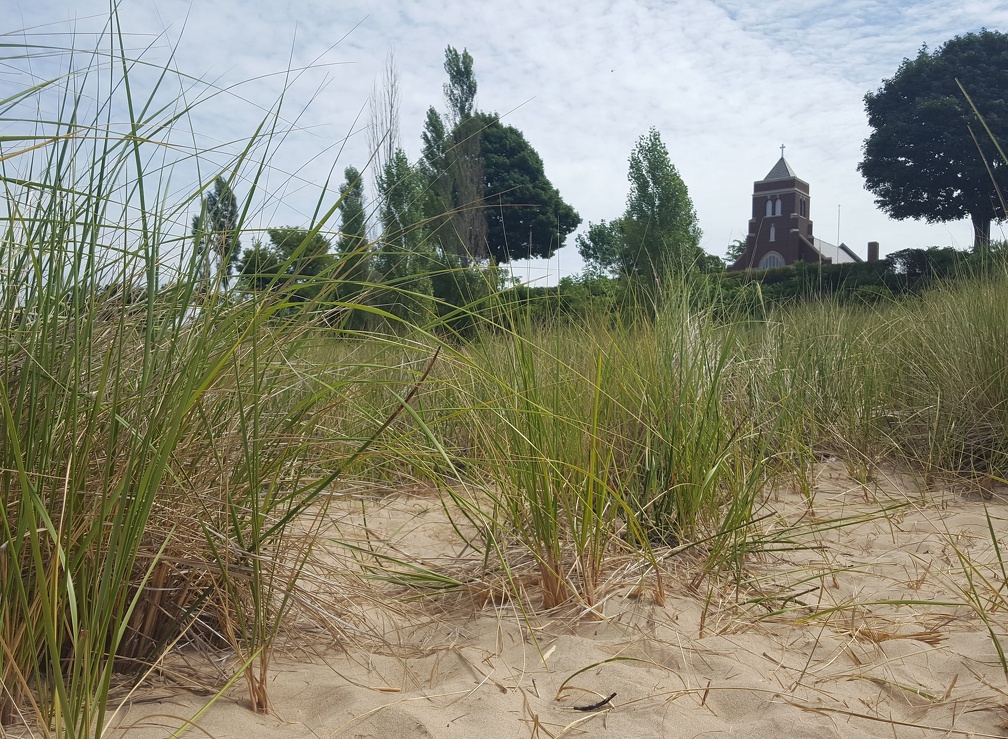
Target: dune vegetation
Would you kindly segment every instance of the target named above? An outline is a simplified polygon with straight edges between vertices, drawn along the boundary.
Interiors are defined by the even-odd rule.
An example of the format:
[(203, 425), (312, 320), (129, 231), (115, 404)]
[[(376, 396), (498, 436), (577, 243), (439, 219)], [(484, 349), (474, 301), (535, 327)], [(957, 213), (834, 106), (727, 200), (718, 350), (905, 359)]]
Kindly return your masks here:
[[(772, 518), (767, 503), (778, 488), (798, 489), (816, 526), (845, 525), (818, 517), (813, 467), (836, 457), (871, 498), (878, 477), (896, 470), (914, 480), (916, 497), (952, 478), (983, 490), (1006, 482), (1008, 464), (1008, 271), (1003, 264), (902, 299), (857, 305), (827, 301), (778, 306), (726, 304), (701, 276), (685, 274), (631, 308), (572, 318), (534, 309), (499, 287), (492, 272), (443, 264), (427, 277), (483, 285), (476, 300), (447, 306), (409, 282), (370, 282), (356, 273), (352, 249), (305, 275), (294, 267), (320, 236), (340, 239), (334, 220), (349, 190), (322, 203), (302, 239), (272, 257), (287, 261), (255, 292), (215, 280), (184, 229), (220, 174), (238, 173), (253, 192), (268, 164), (255, 156), (282, 130), (275, 109), (225, 171), (214, 167), (199, 191), (175, 198), (168, 130), (185, 126), (187, 110), (159, 107), (160, 90), (133, 85), (127, 52), (116, 49), (98, 65), (117, 79), (106, 105), (92, 106), (81, 91), (101, 76), (80, 69), (4, 103), (10, 125), (25, 99), (60, 91), (60, 117), (3, 140), (0, 161), (5, 200), (0, 248), (0, 408), (3, 430), (0, 440), (0, 725), (42, 736), (100, 736), (113, 715), (112, 686), (141, 685), (173, 649), (229, 648), (238, 668), (217, 677), (215, 691), (244, 682), (252, 711), (270, 711), (270, 663), (279, 638), (325, 631), (352, 650), (356, 631), (403, 595), (437, 599), (468, 592), (476, 609), (506, 598), (527, 616), (560, 609), (571, 618), (603, 618), (602, 603), (615, 582), (637, 584), (640, 596), (661, 605), (669, 595), (668, 566), (676, 557), (700, 596), (743, 589), (751, 561), (792, 544), (792, 529)], [(479, 553), (478, 565), (446, 569), (343, 541), (329, 513), (351, 504), (366, 512), (369, 496), (408, 486), (434, 491), (462, 546)], [(993, 524), (994, 561), (961, 560), (962, 603), (981, 617), (1005, 671), (1005, 570)], [(357, 569), (335, 572), (319, 554), (335, 540), (357, 559)], [(356, 601), (365, 581), (389, 583), (388, 602), (370, 593), (367, 609)], [(422, 300), (434, 310), (392, 310)], [(239, 202), (239, 227), (252, 217)]]

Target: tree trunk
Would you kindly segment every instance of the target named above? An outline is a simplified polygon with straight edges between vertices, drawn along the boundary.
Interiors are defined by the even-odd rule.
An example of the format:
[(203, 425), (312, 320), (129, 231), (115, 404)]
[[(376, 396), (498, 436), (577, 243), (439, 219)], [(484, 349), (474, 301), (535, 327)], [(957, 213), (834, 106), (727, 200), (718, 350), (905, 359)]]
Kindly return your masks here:
[(990, 239), (991, 218), (977, 214), (970, 214), (974, 235), (974, 242), (973, 247), (975, 251), (979, 247), (985, 247), (989, 245)]

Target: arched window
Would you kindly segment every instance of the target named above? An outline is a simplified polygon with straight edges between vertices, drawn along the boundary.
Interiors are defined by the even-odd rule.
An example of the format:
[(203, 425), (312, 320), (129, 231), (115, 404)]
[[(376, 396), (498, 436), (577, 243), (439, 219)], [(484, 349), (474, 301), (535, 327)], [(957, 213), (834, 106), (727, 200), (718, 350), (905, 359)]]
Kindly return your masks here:
[(758, 265), (758, 269), (762, 270), (776, 268), (785, 266), (783, 257), (779, 253), (772, 251), (764, 255), (761, 259)]
[(775, 215), (780, 216), (782, 213), (782, 203), (779, 197), (775, 200)]
[(766, 205), (766, 210), (765, 215), (768, 217), (773, 215), (773, 205), (772, 201), (768, 198)]
[(801, 217), (805, 217), (805, 203), (804, 199), (799, 199), (800, 211), (800, 213)]
[(775, 226), (771, 224), (769, 232), (769, 241), (773, 242), (774, 240), (775, 242)]

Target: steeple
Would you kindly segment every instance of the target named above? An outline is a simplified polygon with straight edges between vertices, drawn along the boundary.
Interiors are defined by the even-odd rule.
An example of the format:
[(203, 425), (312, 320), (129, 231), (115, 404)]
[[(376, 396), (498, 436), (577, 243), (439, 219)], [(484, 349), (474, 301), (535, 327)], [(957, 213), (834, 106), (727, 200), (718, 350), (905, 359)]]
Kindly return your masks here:
[(782, 155), (778, 161), (762, 181), (765, 182), (780, 180), (797, 178), (797, 176), (785, 159), (783, 155), (784, 146), (782, 144)]

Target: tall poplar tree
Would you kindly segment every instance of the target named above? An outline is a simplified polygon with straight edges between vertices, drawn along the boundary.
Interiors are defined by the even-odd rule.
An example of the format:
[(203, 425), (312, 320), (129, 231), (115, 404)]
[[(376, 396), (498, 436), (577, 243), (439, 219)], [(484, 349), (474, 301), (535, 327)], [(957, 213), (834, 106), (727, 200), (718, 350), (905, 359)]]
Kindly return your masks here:
[(211, 260), (216, 255), (218, 268), (217, 282), (226, 289), (231, 268), (239, 262), (241, 256), (238, 223), (239, 214), (236, 197), (226, 179), (221, 175), (215, 179), (213, 191), (208, 193), (201, 201), (201, 212), (193, 217), (191, 234), (198, 258), (202, 260), (203, 279), (208, 284), (211, 273)]
[(701, 234), (696, 213), (685, 184), (671, 160), (658, 131), (653, 128), (639, 138), (629, 157), (628, 178), (630, 185), (626, 208), (622, 216), (609, 223), (589, 224), (588, 233), (577, 238), (579, 252), (591, 269), (630, 278), (651, 286), (657, 286), (668, 276), (685, 272), (706, 263), (706, 256), (699, 245)]

